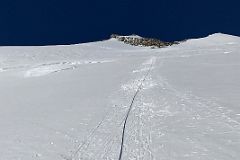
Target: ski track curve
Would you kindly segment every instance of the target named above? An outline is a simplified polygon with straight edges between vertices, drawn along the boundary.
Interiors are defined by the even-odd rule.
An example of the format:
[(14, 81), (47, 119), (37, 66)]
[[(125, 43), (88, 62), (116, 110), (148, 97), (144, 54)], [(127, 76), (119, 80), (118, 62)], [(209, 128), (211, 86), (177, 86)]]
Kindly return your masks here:
[(34, 77), (44, 76), (49, 74), (54, 73), (60, 72), (68, 70), (72, 70), (77, 68), (81, 65), (92, 64), (99, 64), (103, 63), (112, 62), (112, 60), (108, 60), (94, 61), (89, 61), (85, 60), (87, 61), (73, 61), (57, 62), (47, 63), (41, 64), (37, 66), (33, 67), (25, 72), (24, 75), (25, 78)]

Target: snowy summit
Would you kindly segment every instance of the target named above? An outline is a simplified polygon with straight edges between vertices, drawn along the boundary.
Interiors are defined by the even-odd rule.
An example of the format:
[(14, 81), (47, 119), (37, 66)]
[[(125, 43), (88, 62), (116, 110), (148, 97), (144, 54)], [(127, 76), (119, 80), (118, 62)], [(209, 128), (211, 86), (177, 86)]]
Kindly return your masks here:
[(113, 39), (103, 41), (65, 46), (21, 47), (0, 47), (0, 160), (122, 160), (128, 160), (133, 159), (140, 160), (240, 160), (240, 154), (240, 57), (240, 38), (233, 36), (218, 33), (201, 39), (192, 39), (177, 45), (154, 49), (147, 47), (132, 46)]

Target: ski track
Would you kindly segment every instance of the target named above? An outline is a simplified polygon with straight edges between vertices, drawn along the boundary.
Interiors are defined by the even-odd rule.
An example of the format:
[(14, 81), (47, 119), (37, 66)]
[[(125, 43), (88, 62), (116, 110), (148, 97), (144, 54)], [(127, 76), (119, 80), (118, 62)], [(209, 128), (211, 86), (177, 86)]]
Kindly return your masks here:
[(102, 61), (84, 61), (66, 62), (58, 62), (42, 64), (32, 68), (32, 69), (27, 70), (24, 75), (25, 78), (32, 77), (37, 77), (47, 75), (53, 73), (55, 73), (67, 70), (71, 70), (75, 69), (79, 67), (79, 65), (90, 64), (99, 64), (104, 63), (111, 62), (113, 61), (104, 60)]
[(14, 66), (4, 67), (0, 67), (0, 73), (3, 72), (15, 70), (25, 70), (24, 73), (24, 77), (26, 78), (44, 76), (52, 73), (63, 72), (61, 71), (72, 70), (77, 68), (81, 65), (93, 64), (97, 64), (113, 62), (113, 60), (86, 60), (84, 61), (67, 61), (59, 62), (43, 63), (36, 66), (24, 65)]

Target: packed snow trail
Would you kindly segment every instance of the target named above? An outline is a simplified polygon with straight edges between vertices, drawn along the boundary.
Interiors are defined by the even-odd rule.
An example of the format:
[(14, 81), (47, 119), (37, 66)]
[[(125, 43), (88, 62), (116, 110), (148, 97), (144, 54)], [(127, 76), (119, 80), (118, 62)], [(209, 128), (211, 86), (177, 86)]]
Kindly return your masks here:
[(150, 73), (152, 69), (154, 61), (153, 60), (152, 58), (151, 61), (152, 59), (151, 66), (149, 67), (147, 72), (145, 76), (141, 81), (140, 85), (139, 85), (135, 94), (134, 95), (130, 105), (128, 111), (126, 115), (126, 119), (125, 117), (124, 122), (122, 133), (122, 135), (121, 144), (119, 158), (117, 159), (121, 160), (122, 158), (124, 144), (125, 136), (125, 131), (127, 123), (128, 118), (130, 113), (132, 109), (132, 107), (134, 103), (136, 97), (142, 88), (143, 86), (143, 84)]

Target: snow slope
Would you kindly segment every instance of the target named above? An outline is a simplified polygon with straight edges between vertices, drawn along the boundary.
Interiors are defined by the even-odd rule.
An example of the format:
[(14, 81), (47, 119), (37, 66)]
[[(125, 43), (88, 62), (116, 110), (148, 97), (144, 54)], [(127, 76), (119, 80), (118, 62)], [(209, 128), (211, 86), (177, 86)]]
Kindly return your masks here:
[(153, 49), (142, 47), (133, 47), (113, 39), (105, 41), (66, 46), (22, 47), (0, 47), (0, 160), (100, 160), (104, 159), (143, 160), (236, 160), (240, 159), (240, 56), (240, 38), (218, 33), (201, 39), (192, 39), (178, 45), (160, 49)]

